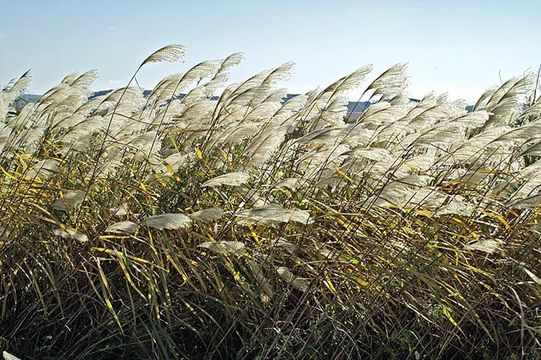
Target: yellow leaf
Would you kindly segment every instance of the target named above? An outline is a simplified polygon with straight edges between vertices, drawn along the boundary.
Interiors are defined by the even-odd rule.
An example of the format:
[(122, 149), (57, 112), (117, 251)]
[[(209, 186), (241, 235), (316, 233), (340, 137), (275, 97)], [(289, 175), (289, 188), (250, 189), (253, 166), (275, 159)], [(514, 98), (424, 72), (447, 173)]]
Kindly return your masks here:
[(483, 210), (483, 214), (484, 214), (499, 221), (502, 225), (503, 224), (506, 229), (510, 229), (510, 226), (506, 219), (504, 218), (499, 214), (494, 212), (484, 211)]
[(220, 149), (220, 154), (222, 158), (224, 161), (228, 161), (228, 156), (226, 152), (222, 149)]
[(425, 217), (432, 218), (433, 216), (433, 212), (429, 210), (425, 209), (421, 209), (423, 210), (417, 210), (416, 213), (418, 215), (427, 216)]
[(364, 287), (369, 286), (369, 283), (366, 281), (359, 277), (355, 277), (355, 281), (360, 285)]
[(353, 178), (352, 180), (341, 168), (337, 166), (335, 169), (338, 174), (346, 179), (351, 182), (353, 182)]
[(336, 294), (337, 292), (337, 291), (332, 282), (329, 276), (327, 275), (325, 275), (325, 282), (328, 286), (332, 293)]
[(452, 324), (459, 329), (460, 329), (457, 322), (454, 319), (451, 312), (448, 307), (444, 306), (443, 305), (442, 311), (443, 313), (446, 317), (451, 323)]
[(468, 230), (470, 234), (473, 238), (477, 240), (479, 239), (479, 235), (472, 230), (471, 229), (470, 227), (458, 218), (457, 217), (453, 217), (452, 220), (456, 222), (458, 224), (462, 226), (467, 230)]
[(129, 236), (119, 235), (101, 235), (100, 237), (99, 235), (99, 239), (107, 240), (108, 239), (125, 239), (129, 238)]
[(414, 230), (411, 227), (407, 226), (403, 226), (402, 229), (407, 233), (410, 235), (414, 235), (416, 234)]
[(0, 165), (0, 170), (2, 171), (4, 175), (11, 179), (16, 180), (17, 178), (8, 172), (2, 167)]
[(253, 227), (254, 226), (249, 225), (249, 228), (250, 232), (256, 243), (257, 244), (259, 245), (261, 243), (260, 239), (255, 230)]
[(143, 191), (147, 192), (147, 190), (146, 185), (142, 182), (140, 182), (140, 186)]
[(175, 170), (167, 163), (164, 164), (164, 165), (166, 169), (169, 174), (173, 175), (175, 174)]
[[(180, 181), (180, 178), (175, 171), (169, 164), (165, 163), (165, 167), (168, 173), (173, 176), (173, 177), (176, 181)], [(161, 179), (158, 179), (158, 182), (159, 180), (161, 184), (161, 185), (165, 187), (166, 185), (166, 183), (162, 181), (160, 181)]]
[(197, 146), (195, 149), (195, 150), (197, 157), (201, 160), (203, 160), (203, 155), (201, 151)]

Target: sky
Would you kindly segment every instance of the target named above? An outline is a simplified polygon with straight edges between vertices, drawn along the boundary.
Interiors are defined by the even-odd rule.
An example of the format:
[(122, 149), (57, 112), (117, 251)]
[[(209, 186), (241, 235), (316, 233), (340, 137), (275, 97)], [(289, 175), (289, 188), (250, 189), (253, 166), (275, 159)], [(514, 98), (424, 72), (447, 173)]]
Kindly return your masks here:
[(150, 90), (165, 75), (183, 71), (203, 60), (223, 58), (234, 52), (244, 52), (245, 60), (231, 72), (231, 81), (240, 81), (262, 70), (272, 68), (288, 61), (295, 62), (295, 72), (290, 80), (281, 85), (293, 93), (305, 92), (319, 86), (324, 86), (366, 64), (374, 65), (373, 78), (395, 63), (408, 62), (409, 85), (408, 91), (411, 97), (420, 98), (431, 91), (438, 93), (447, 92), (451, 99), (463, 99), (472, 102), (488, 88), (514, 76), (521, 76), (526, 70), (536, 71), (541, 63), (540, 28), (541, 0), (455, 0), (361, 1), (231, 0), (227, 1), (89, 0), (0, 0), (0, 85), (30, 69), (33, 79), (29, 92), (39, 94), (54, 86), (69, 72), (97, 69), (100, 75), (93, 88), (97, 91), (124, 86), (143, 59), (155, 50), (167, 44), (183, 44), (189, 52), (183, 63), (146, 65), (138, 76), (140, 85)]

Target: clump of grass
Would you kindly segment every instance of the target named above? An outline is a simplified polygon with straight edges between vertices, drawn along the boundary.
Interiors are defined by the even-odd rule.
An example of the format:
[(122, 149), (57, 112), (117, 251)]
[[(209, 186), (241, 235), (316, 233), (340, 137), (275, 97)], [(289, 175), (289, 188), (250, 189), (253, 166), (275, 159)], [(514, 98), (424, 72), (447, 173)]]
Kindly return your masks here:
[[(147, 97), (133, 85), (138, 73), (154, 62), (180, 60), (185, 54), (184, 47), (173, 45), (158, 50), (143, 61), (126, 87), (89, 99), (95, 71), (70, 75), (35, 102), (17, 111), (11, 106), (30, 82), (28, 73), (4, 87), (0, 97), (0, 320), (0, 346), (19, 356), (67, 358), (109, 358), (123, 355), (138, 358), (414, 358), (520, 358), (540, 356), (541, 265), (539, 212), (541, 101), (524, 98), (532, 93), (533, 77), (528, 75), (510, 80), (482, 95), (469, 114), (463, 103), (430, 94), (417, 103), (407, 99), (405, 65), (397, 64), (370, 82), (371, 67), (362, 68), (324, 88), (284, 100), (285, 93), (275, 85), (290, 75), (291, 63), (255, 75), (240, 84), (227, 84), (227, 72), (241, 61), (241, 54), (202, 63), (161, 80)], [(361, 86), (372, 105), (356, 116), (347, 113), (347, 92)]]

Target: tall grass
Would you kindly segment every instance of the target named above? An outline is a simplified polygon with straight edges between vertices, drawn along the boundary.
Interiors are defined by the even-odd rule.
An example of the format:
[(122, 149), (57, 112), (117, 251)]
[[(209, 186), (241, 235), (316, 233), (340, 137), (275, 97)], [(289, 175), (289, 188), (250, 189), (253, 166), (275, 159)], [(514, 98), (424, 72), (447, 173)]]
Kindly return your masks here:
[[(29, 73), (7, 85), (0, 95), (0, 348), (21, 357), (72, 359), (81, 358), (294, 359), (308, 358), (445, 359), (478, 358), (526, 359), (541, 356), (541, 227), (539, 221), (541, 198), (541, 100), (534, 97), (534, 77), (530, 74), (509, 80), (483, 94), (469, 113), (465, 103), (430, 94), (417, 103), (407, 99), (405, 65), (399, 63), (377, 77), (365, 66), (324, 88), (284, 100), (285, 91), (275, 86), (292, 72), (290, 63), (257, 74), (239, 84), (227, 84), (228, 71), (242, 60), (240, 54), (202, 63), (161, 80), (147, 97), (134, 84), (138, 73), (160, 61), (178, 61), (186, 52), (178, 45), (162, 48), (144, 60), (126, 87), (89, 99), (96, 73), (70, 74), (38, 100), (17, 111), (12, 105), (29, 83)], [(364, 89), (361, 99), (371, 101), (372, 105), (359, 115), (347, 115), (347, 96), (352, 89)]]

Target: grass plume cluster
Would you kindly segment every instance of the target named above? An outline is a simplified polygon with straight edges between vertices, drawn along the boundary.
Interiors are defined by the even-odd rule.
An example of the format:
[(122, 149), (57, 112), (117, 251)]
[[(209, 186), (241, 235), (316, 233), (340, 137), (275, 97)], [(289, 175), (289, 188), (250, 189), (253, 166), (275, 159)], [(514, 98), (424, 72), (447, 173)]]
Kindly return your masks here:
[[(17, 356), (61, 358), (116, 358), (252, 359), (365, 358), (435, 359), (490, 358), (515, 359), (541, 357), (541, 230), (539, 206), (541, 202), (541, 100), (535, 96), (535, 77), (530, 74), (509, 80), (483, 94), (468, 113), (465, 103), (430, 94), (417, 103), (407, 99), (405, 66), (399, 63), (376, 77), (368, 65), (325, 87), (283, 101), (287, 92), (276, 85), (292, 73), (290, 63), (257, 74), (238, 84), (228, 84), (227, 74), (242, 58), (240, 54), (202, 63), (161, 80), (147, 97), (136, 85), (137, 73), (159, 61), (178, 61), (186, 55), (183, 46), (171, 45), (157, 51), (144, 60), (126, 87), (89, 99), (96, 72), (68, 75), (56, 86), (18, 111), (12, 105), (30, 82), (28, 73), (4, 87), (0, 98), (0, 347)], [(363, 89), (362, 98), (372, 105), (358, 115), (347, 114), (347, 96), (352, 89)]]

